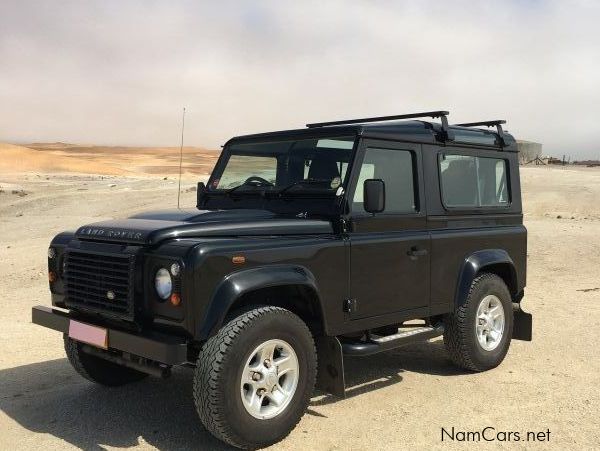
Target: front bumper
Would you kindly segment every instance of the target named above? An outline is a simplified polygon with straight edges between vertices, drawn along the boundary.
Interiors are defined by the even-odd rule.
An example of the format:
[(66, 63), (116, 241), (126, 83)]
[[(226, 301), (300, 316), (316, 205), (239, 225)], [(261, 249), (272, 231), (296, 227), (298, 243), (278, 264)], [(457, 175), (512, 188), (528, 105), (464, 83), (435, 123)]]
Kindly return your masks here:
[[(151, 335), (139, 335), (108, 328), (108, 348), (124, 352), (169, 365), (185, 364), (188, 360), (188, 347), (186, 341), (178, 337), (155, 333)], [(42, 306), (34, 306), (32, 310), (32, 322), (39, 325), (67, 334), (69, 329), (70, 316), (68, 311)]]

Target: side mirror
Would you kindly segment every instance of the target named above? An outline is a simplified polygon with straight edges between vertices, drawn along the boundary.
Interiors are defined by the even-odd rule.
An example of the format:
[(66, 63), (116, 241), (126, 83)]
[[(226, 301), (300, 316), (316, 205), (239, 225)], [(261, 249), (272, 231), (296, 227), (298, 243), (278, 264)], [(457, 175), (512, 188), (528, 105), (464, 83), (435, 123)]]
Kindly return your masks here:
[(201, 207), (200, 208), (202, 201), (202, 200), (204, 196), (206, 185), (202, 182), (198, 182), (197, 187), (197, 204), (196, 206), (199, 210)]
[(379, 179), (367, 179), (364, 183), (363, 203), (365, 212), (366, 211), (373, 214), (382, 212), (385, 208), (385, 184), (383, 180)]

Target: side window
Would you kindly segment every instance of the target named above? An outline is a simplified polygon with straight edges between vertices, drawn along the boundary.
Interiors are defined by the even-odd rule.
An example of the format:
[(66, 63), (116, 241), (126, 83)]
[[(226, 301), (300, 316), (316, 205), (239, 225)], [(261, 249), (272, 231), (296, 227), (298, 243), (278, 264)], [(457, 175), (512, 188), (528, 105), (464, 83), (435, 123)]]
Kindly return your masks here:
[(443, 203), (447, 207), (489, 207), (508, 206), (509, 198), (506, 160), (502, 159), (461, 155), (445, 155), (441, 154), (439, 160)]
[[(338, 167), (338, 172), (339, 170), (341, 180), (345, 180), (346, 170), (347, 172), (348, 163), (344, 162), (335, 162)], [(313, 160), (307, 159), (305, 159), (304, 164), (303, 178), (305, 179), (305, 180), (309, 178), (310, 169)]]
[(385, 213), (408, 213), (416, 211), (415, 181), (413, 158), (413, 153), (409, 151), (375, 148), (368, 148), (361, 168), (353, 200), (353, 212), (364, 212), (363, 203), (363, 184), (366, 179), (382, 179), (385, 183), (386, 198)]

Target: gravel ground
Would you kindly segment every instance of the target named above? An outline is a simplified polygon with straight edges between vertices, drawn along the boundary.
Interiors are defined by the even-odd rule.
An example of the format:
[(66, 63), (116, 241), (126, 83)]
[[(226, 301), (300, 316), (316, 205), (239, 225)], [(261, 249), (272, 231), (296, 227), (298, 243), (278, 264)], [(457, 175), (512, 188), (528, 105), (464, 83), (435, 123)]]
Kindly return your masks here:
[[(504, 364), (490, 372), (473, 374), (457, 370), (450, 363), (439, 339), (367, 358), (347, 360), (348, 398), (340, 401), (317, 393), (298, 427), (274, 449), (364, 450), (413, 449), (497, 449), (594, 449), (600, 445), (599, 410), (600, 363), (593, 335), (600, 321), (600, 171), (568, 171), (546, 168), (522, 170), (529, 241), (528, 284), (523, 307), (534, 315), (534, 342), (513, 342)], [(87, 222), (125, 216), (136, 211), (173, 206), (176, 202), (176, 181), (60, 174), (20, 174), (0, 176), (0, 278), (6, 286), (0, 313), (0, 449), (106, 449), (134, 447), (138, 449), (228, 449), (200, 427), (191, 398), (191, 370), (179, 369), (166, 382), (151, 378), (139, 384), (113, 389), (100, 388), (78, 377), (65, 358), (60, 335), (30, 323), (31, 306), (49, 303), (45, 269), (47, 243), (55, 233)], [(451, 433), (453, 426), (456, 433), (494, 428), (498, 431), (519, 432), (522, 441), (497, 441), (481, 444), (442, 439), (442, 427)], [(549, 432), (549, 442), (524, 441), (528, 432)], [(183, 194), (183, 205), (193, 205), (195, 194), (190, 191)]]

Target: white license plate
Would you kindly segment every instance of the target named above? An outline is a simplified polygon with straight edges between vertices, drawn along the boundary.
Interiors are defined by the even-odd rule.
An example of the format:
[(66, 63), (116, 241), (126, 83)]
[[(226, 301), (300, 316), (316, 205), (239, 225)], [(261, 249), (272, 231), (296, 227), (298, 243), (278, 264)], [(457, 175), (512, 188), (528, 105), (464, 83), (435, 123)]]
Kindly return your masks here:
[(106, 349), (108, 348), (108, 336), (107, 329), (87, 324), (72, 320), (70, 320), (69, 327), (68, 336), (73, 339), (82, 342), (101, 348)]

